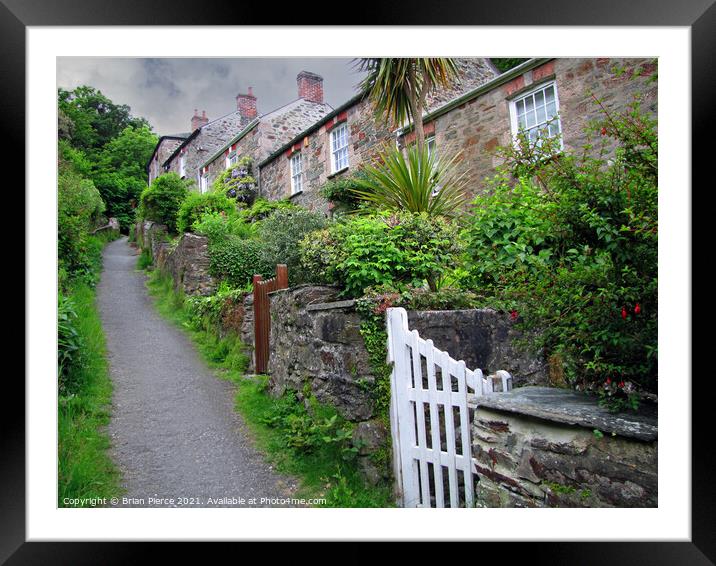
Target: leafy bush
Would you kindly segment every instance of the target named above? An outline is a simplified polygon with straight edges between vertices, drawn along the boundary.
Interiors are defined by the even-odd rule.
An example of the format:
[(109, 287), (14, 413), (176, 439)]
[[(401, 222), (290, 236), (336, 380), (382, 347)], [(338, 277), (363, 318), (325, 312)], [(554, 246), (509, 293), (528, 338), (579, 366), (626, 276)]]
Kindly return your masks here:
[(456, 226), (443, 218), (431, 217), (426, 214), (399, 213), (392, 215), (386, 214), (368, 217), (356, 217), (333, 225), (327, 230), (309, 234), (300, 243), (302, 262), (306, 273), (312, 273), (315, 282), (336, 282), (344, 287), (346, 295), (357, 297), (362, 295), (365, 289), (380, 285), (404, 286), (410, 284), (421, 287), (426, 281), (432, 290), (437, 287), (441, 275), (454, 265), (461, 250)]
[(296, 209), (278, 209), (272, 214), (263, 220), (259, 229), (259, 239), (261, 243), (261, 264), (268, 266), (274, 266), (278, 264), (286, 264), (288, 268), (289, 281), (292, 286), (310, 280), (310, 273), (304, 270), (300, 261), (300, 250), (298, 244), (305, 235), (326, 226), (327, 221), (323, 214), (298, 208)]
[(255, 179), (252, 175), (252, 159), (248, 156), (244, 156), (235, 164), (223, 172), (212, 184), (212, 190), (245, 205), (251, 206), (256, 198), (257, 188), (257, 183)]
[(257, 222), (262, 220), (279, 210), (296, 210), (300, 208), (286, 199), (274, 201), (269, 201), (265, 199), (256, 199), (254, 203), (249, 208), (243, 209), (239, 212), (239, 216), (245, 221), (251, 223)]
[(179, 233), (186, 232), (192, 230), (194, 223), (201, 219), (202, 215), (206, 213), (220, 213), (229, 214), (235, 210), (236, 203), (221, 193), (190, 193), (180, 206), (177, 215), (177, 229)]
[(393, 148), (384, 150), (378, 157), (375, 164), (366, 166), (361, 170), (361, 176), (354, 179), (358, 188), (350, 189), (357, 197), (376, 209), (394, 212), (407, 211), (415, 213), (426, 213), (432, 216), (442, 215), (450, 217), (458, 215), (468, 200), (466, 190), (467, 178), (465, 173), (458, 173), (455, 166), (461, 155), (457, 154), (448, 158), (429, 153), (426, 145), (421, 149), (414, 145), (404, 150)]
[(59, 165), (58, 182), (58, 263), (64, 279), (80, 278), (91, 279), (93, 265), (96, 260), (96, 247), (88, 234), (98, 223), (104, 210), (104, 204), (93, 182), (80, 176), (71, 164), (62, 160)]
[[(563, 153), (556, 157), (549, 145), (529, 147), (530, 155), (524, 155), (525, 140), (515, 148), (505, 148), (506, 168), (494, 181), (488, 195), (476, 198), (474, 213), (467, 231), (469, 269), (464, 282), (468, 287), (507, 303), (519, 312), (526, 328), (541, 330), (534, 346), (543, 347), (560, 372), (579, 388), (599, 390), (607, 380), (628, 387), (656, 388), (657, 358), (657, 186), (658, 146), (655, 121), (641, 114), (637, 102), (625, 113), (611, 114), (589, 128), (590, 135), (600, 137), (602, 142), (590, 143), (578, 156)], [(518, 176), (517, 183), (509, 183), (509, 174)]]
[(177, 233), (177, 215), (182, 204), (189, 194), (190, 181), (181, 179), (176, 173), (170, 172), (156, 178), (149, 187), (145, 188), (141, 194), (138, 214), (140, 218), (166, 225), (169, 231), (173, 233)]
[(79, 363), (82, 352), (82, 340), (77, 328), (77, 315), (73, 301), (59, 292), (58, 297), (58, 389), (61, 395), (75, 389), (76, 384), (72, 383), (73, 369)]
[(320, 188), (319, 193), (325, 199), (334, 204), (334, 212), (349, 211), (357, 209), (361, 201), (355, 192), (361, 188), (356, 180), (361, 178), (360, 173), (356, 176), (334, 178), (329, 180)]
[(210, 245), (210, 271), (214, 276), (227, 281), (232, 285), (241, 287), (251, 282), (254, 273), (267, 277), (274, 275), (275, 265), (266, 263), (262, 255), (263, 248), (261, 241), (254, 239), (246, 239), (232, 235), (228, 235), (222, 240)]
[(196, 233), (208, 237), (210, 247), (215, 243), (219, 243), (231, 235), (246, 238), (252, 238), (256, 233), (256, 226), (245, 222), (242, 217), (234, 212), (223, 214), (217, 212), (203, 213), (200, 218), (192, 224), (192, 230)]

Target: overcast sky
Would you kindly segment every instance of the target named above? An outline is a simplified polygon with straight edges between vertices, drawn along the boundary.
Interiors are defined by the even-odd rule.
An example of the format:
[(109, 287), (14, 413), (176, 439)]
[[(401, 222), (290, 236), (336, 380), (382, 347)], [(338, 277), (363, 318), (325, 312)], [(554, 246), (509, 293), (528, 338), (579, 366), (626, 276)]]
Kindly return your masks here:
[(68, 90), (80, 85), (89, 85), (98, 89), (115, 103), (129, 105), (134, 116), (147, 118), (157, 134), (162, 135), (189, 131), (194, 109), (205, 110), (210, 121), (236, 109), (235, 97), (239, 92), (245, 93), (250, 85), (256, 98), (259, 113), (266, 113), (297, 98), (296, 76), (302, 69), (317, 73), (324, 77), (324, 100), (335, 108), (353, 96), (361, 76), (355, 72), (351, 59), (331, 58), (202, 58), (111, 58), (57, 57), (57, 85)]

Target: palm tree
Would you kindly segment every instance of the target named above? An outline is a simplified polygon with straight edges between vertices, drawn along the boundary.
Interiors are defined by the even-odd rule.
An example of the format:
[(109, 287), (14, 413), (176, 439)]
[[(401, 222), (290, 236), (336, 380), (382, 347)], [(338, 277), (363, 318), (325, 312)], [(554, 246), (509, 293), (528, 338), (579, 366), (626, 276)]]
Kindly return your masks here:
[(356, 188), (350, 189), (357, 197), (370, 205), (369, 209), (379, 209), (393, 211), (406, 210), (415, 213), (426, 213), (431, 216), (440, 216), (451, 217), (459, 215), (468, 198), (466, 187), (468, 181), (467, 172), (458, 173), (454, 165), (460, 158), (460, 153), (451, 158), (429, 154), (426, 147), (410, 146), (405, 153), (396, 148), (387, 148), (381, 152), (374, 164), (365, 166), (361, 171), (361, 176), (355, 179)]
[(439, 87), (449, 88), (458, 78), (458, 70), (454, 59), (446, 58), (365, 58), (357, 60), (358, 70), (369, 73), (360, 83), (359, 87), (375, 105), (376, 112), (383, 114), (397, 127), (411, 120), (415, 129), (417, 146), (421, 151), (425, 141), (423, 122), (423, 114), (427, 96)]

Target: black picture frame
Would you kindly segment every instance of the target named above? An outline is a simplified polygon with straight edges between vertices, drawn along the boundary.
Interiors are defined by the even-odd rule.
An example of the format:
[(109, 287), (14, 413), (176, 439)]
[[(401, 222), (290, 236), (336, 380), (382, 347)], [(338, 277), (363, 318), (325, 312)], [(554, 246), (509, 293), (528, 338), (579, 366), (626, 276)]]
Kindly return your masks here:
[[(386, 3), (359, 10), (351, 3), (341, 8), (335, 3), (312, 2), (310, 11), (274, 10), (268, 22), (262, 5), (205, 0), (200, 5), (181, 0), (158, 0), (151, 2), (136, 0), (0, 0), (0, 60), (3, 73), (0, 102), (4, 116), (12, 115), (14, 119), (2, 121), (6, 163), (25, 164), (25, 34), (27, 26), (166, 25), (315, 25), (314, 14), (328, 14), (327, 25), (436, 25), (687, 26), (691, 29), (692, 145), (692, 187), (713, 188), (713, 178), (706, 170), (713, 144), (709, 143), (714, 124), (712, 99), (716, 81), (713, 60), (716, 49), (716, 7), (713, 0), (642, 0), (626, 2), (619, 0), (555, 0), (545, 3), (512, 0), (508, 9), (503, 2), (471, 3), (457, 1)], [(692, 537), (690, 542), (580, 542), (510, 543), (509, 551), (500, 543), (483, 543), (479, 549), (469, 551), (475, 561), (487, 559), (488, 553), (531, 564), (716, 564), (715, 490), (711, 475), (716, 459), (711, 444), (709, 379), (692, 380), (692, 389), (699, 392), (692, 396)], [(139, 558), (169, 560), (177, 549), (185, 555), (186, 549), (148, 543), (25, 543), (25, 421), (23, 384), (15, 377), (5, 381), (5, 399), (16, 399), (17, 412), (2, 411), (0, 485), (0, 562), (11, 564), (99, 564), (136, 562)], [(339, 556), (358, 561), (363, 552), (339, 552)], [(606, 540), (618, 525), (606, 525), (602, 535)], [(699, 257), (699, 244), (694, 237), (692, 257)], [(13, 167), (20, 175), (19, 183), (25, 183), (23, 167)], [(691, 226), (700, 224), (694, 215)], [(688, 374), (670, 378), (685, 379)], [(684, 195), (692, 189), (684, 187)]]

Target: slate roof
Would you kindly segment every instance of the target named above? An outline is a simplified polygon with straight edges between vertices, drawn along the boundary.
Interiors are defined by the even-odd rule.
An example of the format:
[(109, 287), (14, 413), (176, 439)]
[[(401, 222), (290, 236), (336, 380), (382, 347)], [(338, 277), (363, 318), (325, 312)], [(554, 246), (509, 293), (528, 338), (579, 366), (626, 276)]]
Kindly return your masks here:
[(293, 137), (308, 126), (320, 120), (332, 111), (332, 107), (326, 103), (318, 103), (299, 98), (268, 113), (259, 116), (253, 120), (212, 154), (201, 166), (205, 166), (212, 162), (223, 154), (225, 150), (242, 138), (260, 123), (266, 124), (274, 133), (277, 140), (286, 139), (287, 135)]

